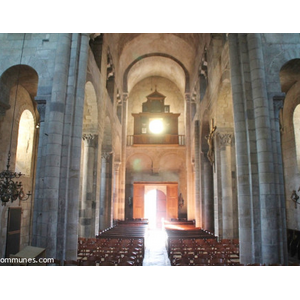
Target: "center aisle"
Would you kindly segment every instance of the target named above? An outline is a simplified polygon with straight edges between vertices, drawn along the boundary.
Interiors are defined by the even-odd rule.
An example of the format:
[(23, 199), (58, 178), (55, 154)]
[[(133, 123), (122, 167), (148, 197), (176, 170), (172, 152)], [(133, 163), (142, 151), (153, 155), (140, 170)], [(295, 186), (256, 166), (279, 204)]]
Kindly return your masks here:
[(148, 229), (147, 235), (145, 239), (145, 254), (143, 262), (143, 266), (170, 266), (170, 262), (168, 256), (166, 248), (166, 242), (167, 236), (165, 231), (160, 229)]

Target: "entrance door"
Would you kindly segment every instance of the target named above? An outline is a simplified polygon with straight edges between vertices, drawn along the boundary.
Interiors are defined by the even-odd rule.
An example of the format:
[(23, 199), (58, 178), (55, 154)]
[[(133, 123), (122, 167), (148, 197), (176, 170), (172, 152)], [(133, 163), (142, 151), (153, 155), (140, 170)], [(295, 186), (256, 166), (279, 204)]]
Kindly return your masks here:
[(177, 184), (168, 184), (167, 187), (167, 219), (169, 220), (178, 218), (178, 188)]
[(162, 191), (158, 190), (157, 190), (156, 215), (156, 227), (158, 228), (162, 228), (163, 220), (166, 219), (166, 196)]
[(178, 218), (178, 182), (134, 182), (133, 203), (133, 218), (138, 219), (136, 218), (141, 218), (141, 219), (145, 218), (145, 206), (144, 202), (145, 196), (145, 187), (151, 186), (151, 189), (158, 189), (156, 190), (162, 189), (166, 191), (166, 193), (161, 192), (156, 196), (158, 197), (157, 212), (159, 215), (157, 219), (160, 223), (159, 226), (161, 226), (161, 217), (167, 220), (173, 219), (174, 218)]
[(133, 206), (133, 218), (136, 219), (140, 219), (144, 218), (144, 196), (145, 190), (144, 185), (136, 184), (134, 184)]

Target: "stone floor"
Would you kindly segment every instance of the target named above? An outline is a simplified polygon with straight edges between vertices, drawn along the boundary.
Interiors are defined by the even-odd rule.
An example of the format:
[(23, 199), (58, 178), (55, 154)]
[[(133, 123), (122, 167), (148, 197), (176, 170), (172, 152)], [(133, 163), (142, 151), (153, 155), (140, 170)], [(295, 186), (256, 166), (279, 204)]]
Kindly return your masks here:
[(160, 229), (148, 229), (147, 234), (145, 240), (145, 254), (143, 262), (143, 266), (170, 266), (170, 262), (167, 254), (166, 245), (166, 240), (167, 236), (165, 231)]

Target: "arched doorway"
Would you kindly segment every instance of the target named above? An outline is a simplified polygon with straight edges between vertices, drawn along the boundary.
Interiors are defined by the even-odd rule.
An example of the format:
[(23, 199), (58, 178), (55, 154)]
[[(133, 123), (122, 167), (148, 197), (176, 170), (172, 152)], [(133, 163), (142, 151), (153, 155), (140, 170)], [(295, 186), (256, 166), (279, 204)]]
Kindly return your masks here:
[(141, 218), (141, 219), (145, 218), (149, 219), (149, 216), (155, 216), (155, 220), (154, 217), (150, 220), (152, 228), (162, 228), (164, 219), (170, 221), (171, 219), (178, 218), (178, 182), (134, 182), (133, 203), (133, 218), (137, 219)]
[(155, 228), (161, 229), (165, 218), (166, 218), (166, 195), (165, 193), (161, 191), (156, 189), (153, 189), (148, 192), (145, 195), (144, 201), (145, 201), (144, 205), (145, 209), (144, 214), (145, 218), (148, 219), (149, 225), (149, 227), (154, 229)]

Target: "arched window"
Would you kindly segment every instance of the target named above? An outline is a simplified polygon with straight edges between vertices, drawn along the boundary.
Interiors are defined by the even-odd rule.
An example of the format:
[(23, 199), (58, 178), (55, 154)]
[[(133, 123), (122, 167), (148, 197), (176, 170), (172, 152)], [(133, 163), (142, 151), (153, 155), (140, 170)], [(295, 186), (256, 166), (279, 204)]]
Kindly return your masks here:
[(297, 105), (294, 111), (293, 119), (294, 129), (295, 138), (296, 154), (298, 169), (299, 171), (300, 169), (300, 104), (298, 105)]
[(31, 166), (33, 146), (34, 128), (34, 119), (32, 113), (28, 110), (24, 110), (21, 116), (19, 124), (18, 135), (17, 151), (16, 158), (16, 172), (20, 172), (25, 175), (29, 176), (31, 171)]

